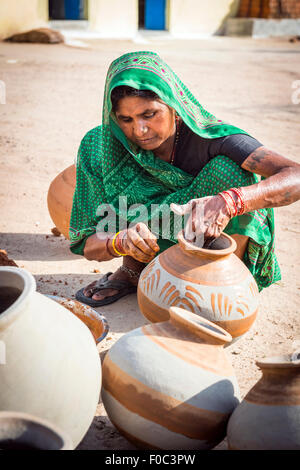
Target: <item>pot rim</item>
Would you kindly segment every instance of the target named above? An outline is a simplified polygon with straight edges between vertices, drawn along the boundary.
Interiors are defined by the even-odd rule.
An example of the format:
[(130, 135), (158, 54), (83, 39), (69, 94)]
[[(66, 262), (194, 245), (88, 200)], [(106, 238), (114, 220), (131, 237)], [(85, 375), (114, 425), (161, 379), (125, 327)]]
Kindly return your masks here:
[[(257, 361), (256, 360), (256, 364), (259, 368), (264, 369), (270, 369), (277, 368), (275, 369), (284, 368), (300, 368), (300, 353), (299, 352), (297, 356), (293, 359), (293, 354), (284, 354), (277, 356), (273, 356), (264, 358)], [(298, 355), (299, 357), (298, 359), (297, 357)]]
[(185, 309), (178, 307), (170, 307), (169, 311), (171, 323), (173, 319), (175, 324), (177, 322), (186, 327), (196, 335), (202, 337), (205, 335), (209, 337), (213, 338), (222, 344), (232, 343), (232, 336), (228, 332), (218, 325), (199, 315), (193, 313)]
[(71, 438), (65, 431), (58, 427), (54, 424), (46, 419), (26, 413), (17, 411), (0, 411), (0, 425), (3, 421), (7, 420), (11, 422), (22, 422), (30, 427), (39, 428), (42, 430), (51, 431), (55, 437), (59, 438), (62, 442), (61, 450), (73, 450), (74, 446)]
[(237, 245), (235, 240), (227, 234), (223, 232), (221, 233), (219, 238), (227, 239), (230, 243), (229, 247), (222, 249), (207, 249), (198, 247), (191, 242), (187, 241), (184, 236), (182, 229), (178, 234), (177, 237), (179, 244), (184, 250), (184, 251), (193, 255), (202, 254), (212, 258), (218, 258), (230, 255), (237, 249)]
[[(33, 294), (36, 290), (36, 282), (33, 276), (30, 272), (25, 269), (17, 267), (5, 266), (0, 268), (0, 272), (9, 272), (14, 274), (18, 277), (21, 277), (24, 284), (23, 290), (17, 299), (4, 311), (0, 315), (0, 330), (3, 325), (6, 325), (8, 321), (13, 321), (20, 311), (20, 307), (22, 303), (26, 301), (29, 296)], [(9, 285), (6, 286), (9, 287)]]

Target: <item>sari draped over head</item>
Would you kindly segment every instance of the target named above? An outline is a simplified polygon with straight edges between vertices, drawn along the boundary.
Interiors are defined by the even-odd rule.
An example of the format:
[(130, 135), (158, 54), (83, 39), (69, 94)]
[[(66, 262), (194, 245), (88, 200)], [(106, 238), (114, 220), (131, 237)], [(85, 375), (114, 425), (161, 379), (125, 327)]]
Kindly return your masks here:
[[(112, 217), (108, 213), (111, 207), (117, 216), (114, 231), (126, 228), (130, 223), (142, 221), (149, 225), (154, 220), (162, 221), (170, 212), (170, 203), (185, 204), (191, 199), (214, 195), (231, 187), (246, 186), (259, 182), (260, 177), (244, 170), (226, 156), (220, 155), (210, 161), (195, 177), (155, 156), (152, 151), (143, 150), (128, 140), (120, 128), (112, 111), (111, 92), (117, 86), (126, 85), (133, 88), (153, 90), (167, 105), (171, 106), (193, 132), (204, 138), (211, 139), (234, 134), (247, 134), (245, 131), (220, 120), (205, 110), (193, 95), (166, 63), (155, 52), (130, 52), (113, 61), (107, 73), (104, 95), (102, 124), (88, 132), (83, 139), (78, 152), (76, 174), (76, 183), (70, 225), (71, 252), (82, 255), (86, 240), (93, 233), (111, 231), (111, 225), (103, 224)], [(240, 234), (250, 237), (243, 261), (254, 277), (260, 290), (281, 279), (280, 271), (274, 251), (274, 216), (273, 209), (259, 209), (231, 219), (224, 231), (228, 234)], [(176, 243), (177, 233), (173, 227), (167, 237), (162, 236), (161, 222), (153, 231), (158, 237), (158, 242), (161, 251)], [(140, 210), (137, 221), (137, 211), (140, 205)]]

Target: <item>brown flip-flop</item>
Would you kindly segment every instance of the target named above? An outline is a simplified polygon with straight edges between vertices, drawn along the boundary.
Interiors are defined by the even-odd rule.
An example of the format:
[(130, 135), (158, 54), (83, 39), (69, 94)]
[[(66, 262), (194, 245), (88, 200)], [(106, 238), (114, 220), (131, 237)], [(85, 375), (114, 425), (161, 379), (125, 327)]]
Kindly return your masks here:
[(86, 288), (85, 287), (76, 292), (75, 298), (79, 301), (88, 305), (95, 308), (106, 305), (110, 304), (127, 295), (137, 292), (137, 286), (132, 285), (129, 281), (117, 280), (109, 280), (108, 277), (113, 273), (111, 272), (105, 274), (102, 278), (97, 281), (95, 285), (91, 289), (92, 295), (97, 292), (103, 290), (107, 289), (111, 289), (120, 290), (117, 294), (110, 296), (106, 297), (101, 300), (95, 300), (90, 297), (85, 296), (83, 292)]

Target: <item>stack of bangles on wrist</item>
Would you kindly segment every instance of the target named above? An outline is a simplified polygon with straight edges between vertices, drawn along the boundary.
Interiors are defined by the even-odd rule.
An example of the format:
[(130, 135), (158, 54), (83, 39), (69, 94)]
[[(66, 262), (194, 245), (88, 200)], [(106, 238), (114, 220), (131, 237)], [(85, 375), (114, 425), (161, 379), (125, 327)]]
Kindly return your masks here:
[[(245, 205), (244, 196), (242, 190), (239, 188), (231, 188), (227, 191), (224, 191), (218, 194), (224, 199), (224, 200), (229, 211), (230, 215), (231, 218), (245, 213)], [(230, 191), (234, 192), (237, 196), (238, 203), (236, 203), (234, 198), (230, 192)]]
[(121, 252), (122, 248), (121, 240), (119, 236), (120, 232), (117, 232), (112, 239), (112, 245), (114, 253), (113, 255), (108, 248), (108, 242), (110, 239), (109, 237), (107, 238), (106, 243), (106, 248), (109, 253), (114, 257), (127, 256), (127, 254)]

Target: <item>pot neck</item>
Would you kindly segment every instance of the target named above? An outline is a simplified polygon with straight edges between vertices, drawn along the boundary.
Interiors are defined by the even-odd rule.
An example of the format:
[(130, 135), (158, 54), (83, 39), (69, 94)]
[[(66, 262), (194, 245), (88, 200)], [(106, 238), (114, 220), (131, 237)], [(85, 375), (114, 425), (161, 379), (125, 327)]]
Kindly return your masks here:
[(170, 319), (170, 323), (179, 328), (184, 330), (198, 338), (198, 340), (206, 343), (218, 345), (223, 346), (230, 343), (232, 339), (231, 335), (219, 326), (200, 316), (192, 313), (184, 309), (177, 307), (172, 307), (169, 309)]
[(299, 354), (293, 353), (295, 354), (288, 354), (279, 356), (271, 357), (256, 361), (256, 365), (262, 370), (263, 375), (299, 375), (300, 378), (300, 359)]
[(21, 268), (5, 266), (7, 267), (0, 267), (0, 287), (5, 290), (6, 289), (13, 288), (20, 292), (19, 293), (9, 306), (0, 315), (0, 330), (4, 329), (20, 315), (24, 309), (23, 307), (31, 296), (36, 290), (36, 283), (34, 278), (31, 273)]
[(193, 243), (188, 241), (185, 239), (183, 230), (178, 233), (178, 240), (180, 248), (188, 255), (194, 257), (204, 258), (208, 259), (215, 260), (230, 256), (236, 250), (237, 246), (235, 240), (228, 235), (224, 233), (221, 234), (220, 237), (213, 242), (210, 249), (205, 249), (200, 247)]

